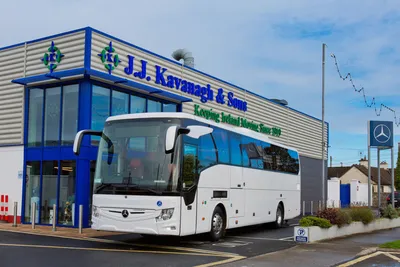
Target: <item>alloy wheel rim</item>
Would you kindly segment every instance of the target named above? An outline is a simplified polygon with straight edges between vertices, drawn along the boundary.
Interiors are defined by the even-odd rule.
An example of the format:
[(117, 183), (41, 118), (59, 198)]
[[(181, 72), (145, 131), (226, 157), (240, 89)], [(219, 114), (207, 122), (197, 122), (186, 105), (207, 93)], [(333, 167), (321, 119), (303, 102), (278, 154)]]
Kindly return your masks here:
[(221, 216), (218, 213), (214, 215), (213, 220), (213, 230), (216, 235), (219, 235), (221, 233), (223, 225), (223, 220)]

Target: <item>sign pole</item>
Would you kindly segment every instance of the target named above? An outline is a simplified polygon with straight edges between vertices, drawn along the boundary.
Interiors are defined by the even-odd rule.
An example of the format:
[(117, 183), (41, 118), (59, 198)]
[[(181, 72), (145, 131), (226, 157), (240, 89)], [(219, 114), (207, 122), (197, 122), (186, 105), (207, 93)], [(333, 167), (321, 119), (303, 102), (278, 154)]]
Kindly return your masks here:
[(392, 184), (391, 182), (392, 186), (391, 184), (392, 204), (393, 208), (395, 208), (395, 204), (394, 199), (395, 201), (394, 194), (394, 149), (392, 146), (391, 151), (391, 176)]
[(324, 97), (325, 91), (325, 44), (324, 42), (322, 45), (322, 204), (322, 208), (325, 208), (326, 203), (325, 198), (325, 147), (325, 138), (324, 140), (325, 132), (325, 123), (324, 121), (325, 109)]
[(368, 208), (371, 208), (371, 157), (370, 152), (371, 154), (371, 148), (369, 144), (368, 146)]
[(380, 165), (380, 148), (378, 148), (377, 151), (378, 155), (377, 156), (378, 160), (377, 158), (378, 170), (378, 209), (380, 209), (381, 205), (381, 192), (380, 190), (381, 186), (381, 182)]

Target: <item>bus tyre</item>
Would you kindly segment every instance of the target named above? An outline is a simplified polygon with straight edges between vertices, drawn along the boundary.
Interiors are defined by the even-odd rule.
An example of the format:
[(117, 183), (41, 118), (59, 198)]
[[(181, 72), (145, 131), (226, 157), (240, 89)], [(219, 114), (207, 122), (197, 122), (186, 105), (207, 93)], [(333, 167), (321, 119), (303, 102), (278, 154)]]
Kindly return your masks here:
[(279, 204), (277, 208), (276, 215), (276, 219), (274, 224), (275, 228), (281, 228), (283, 226), (284, 218), (283, 208), (281, 204)]
[(225, 233), (226, 223), (226, 219), (224, 214), (221, 208), (217, 206), (214, 211), (212, 217), (211, 224), (211, 228), (210, 235), (211, 241), (217, 241), (223, 237)]

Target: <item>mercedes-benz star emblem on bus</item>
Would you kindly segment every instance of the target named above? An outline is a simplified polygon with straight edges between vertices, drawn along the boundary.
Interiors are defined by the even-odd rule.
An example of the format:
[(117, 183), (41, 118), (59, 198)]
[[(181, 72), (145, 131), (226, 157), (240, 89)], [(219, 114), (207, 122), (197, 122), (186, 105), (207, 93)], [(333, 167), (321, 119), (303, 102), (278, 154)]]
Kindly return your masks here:
[(127, 210), (123, 210), (122, 212), (122, 216), (125, 218), (127, 218), (129, 216), (129, 212)]

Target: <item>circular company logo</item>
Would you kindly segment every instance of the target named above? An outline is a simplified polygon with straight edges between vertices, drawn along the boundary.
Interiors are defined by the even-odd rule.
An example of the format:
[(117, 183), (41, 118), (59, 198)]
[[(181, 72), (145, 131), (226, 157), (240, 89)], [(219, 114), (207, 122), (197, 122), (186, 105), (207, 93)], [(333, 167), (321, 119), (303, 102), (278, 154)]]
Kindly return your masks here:
[(129, 212), (127, 210), (123, 210), (122, 212), (122, 216), (125, 218), (127, 218), (129, 216)]
[(305, 234), (305, 230), (303, 228), (299, 228), (297, 232), (298, 236), (304, 236)]
[(158, 201), (157, 204), (158, 207), (161, 207), (162, 206), (162, 202), (160, 201)]
[(388, 126), (384, 125), (385, 124), (381, 124), (377, 126), (376, 126), (373, 133), (375, 140), (380, 143), (384, 143), (388, 142), (391, 136), (391, 132)]

